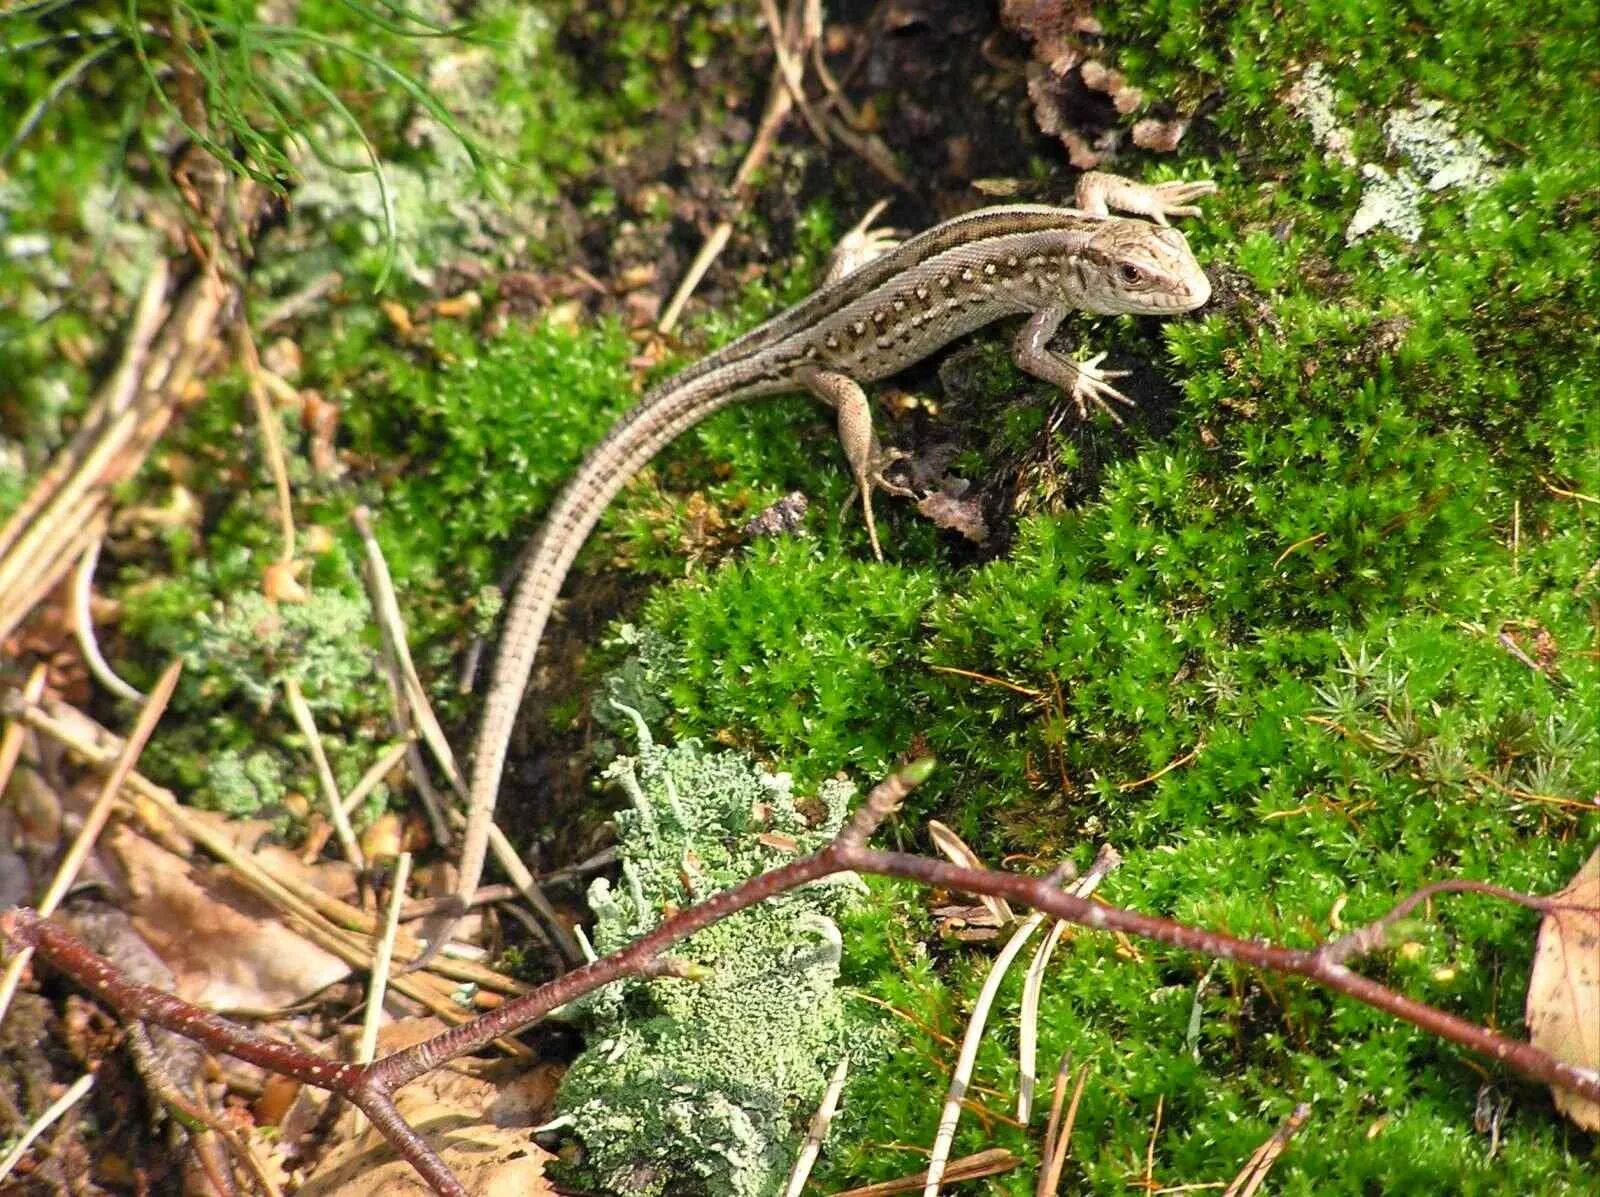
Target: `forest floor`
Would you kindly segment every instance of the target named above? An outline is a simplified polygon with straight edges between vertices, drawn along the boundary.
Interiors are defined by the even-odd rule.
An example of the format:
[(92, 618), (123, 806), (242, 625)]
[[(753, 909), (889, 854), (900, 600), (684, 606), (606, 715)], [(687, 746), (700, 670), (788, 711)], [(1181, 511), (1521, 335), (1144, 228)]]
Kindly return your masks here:
[[(152, 830), (130, 806), (99, 845), (66, 912), (101, 951), (154, 954), (152, 980), (342, 1052), (360, 997), (338, 952), (315, 948), (194, 846), (211, 828), (268, 868), (371, 914), (379, 901), (322, 805), (369, 782), (349, 817), (364, 857), (418, 852), (417, 895), (449, 880), (418, 787), (447, 790), (443, 769), (397, 724), (355, 512), (369, 512), (424, 691), (459, 753), (471, 740), (504, 584), (560, 483), (642, 389), (811, 291), (835, 240), (881, 198), (885, 224), (907, 231), (988, 203), (1069, 201), (1079, 169), (1218, 183), (1184, 229), (1217, 297), (1192, 317), (1069, 321), (1062, 340), (1106, 351), (1138, 406), (1120, 427), (1015, 370), (996, 327), (873, 389), (879, 432), (948, 503), (878, 502), (886, 562), (872, 560), (828, 412), (801, 395), (730, 408), (684, 436), (622, 494), (581, 556), (524, 705), (499, 821), (575, 925), (632, 876), (613, 860), (631, 760), (649, 760), (620, 696), (721, 808), (754, 777), (784, 774), (797, 811), (927, 753), (941, 764), (885, 837), (927, 851), (936, 818), (991, 864), (1037, 873), (1117, 847), (1104, 901), (1236, 935), (1305, 947), (1370, 919), (1423, 883), (1465, 876), (1540, 895), (1562, 889), (1600, 842), (1600, 173), (1593, 6), (1353, 3), (990, 4), (919, 0), (831, 5), (795, 111), (738, 189), (774, 81), (774, 40), (758, 5), (497, 1), (436, 13), (306, 0), (293, 17), (232, 15), (185, 37), (166, 7), (44, 3), (0, 19), (0, 520), (18, 520), (140, 342), (159, 353), (214, 263), (227, 299), (197, 315), (192, 378), (164, 401), (152, 439), (111, 456), (112, 489), (63, 518), (62, 555), (0, 580), (0, 715), (52, 706), (126, 734), (139, 707), (94, 673), (74, 628), (84, 605), (109, 669), (146, 694), (173, 659), (184, 672), (137, 768), (196, 813), (186, 831)], [(1087, 1067), (1062, 1192), (1221, 1188), (1301, 1102), (1312, 1110), (1269, 1181), (1276, 1192), (1589, 1193), (1600, 1149), (1536, 1084), (1310, 984), (1115, 936), (1077, 931), (1062, 942), (1037, 1018), (1042, 1087), (1065, 1055)], [(843, 937), (825, 998), (781, 988), (718, 1008), (713, 1034), (655, 989), (526, 1039), (529, 1056), (479, 1104), (528, 1090), (518, 1129), (565, 1113), (591, 1129), (585, 1175), (571, 1139), (550, 1139), (580, 1183), (639, 1192), (768, 1193), (838, 1056), (853, 1068), (810, 1191), (828, 1194), (924, 1168), (968, 1012), (1004, 936), (948, 897), (878, 880), (825, 916)], [(21, 1192), (178, 1192), (187, 1156), (162, 1147), (149, 1071), (104, 1011), (36, 964), (0, 1028), (0, 1146), (90, 1066), (97, 1090), (30, 1155)], [(1538, 915), (1478, 895), (1438, 900), (1362, 969), (1418, 999), (1521, 1038)], [(31, 725), (0, 750), (0, 906), (36, 900), (100, 782), (83, 758)], [(1002, 986), (953, 1152), (1005, 1151), (1010, 1166), (969, 1191), (1033, 1194), (1044, 1112), (1016, 1119), (1019, 975)], [(293, 1184), (314, 1173), (332, 1135), (312, 1094), (281, 1094), (258, 1072), (188, 1060), (220, 1111)], [(513, 916), (486, 915), (484, 976), (426, 980), (394, 1009), (448, 1020), (559, 965)], [(716, 1129), (688, 1132), (642, 1097), (602, 1149), (582, 1110), (678, 1085)], [(658, 325), (702, 243), (725, 220), (728, 238), (670, 333)], [(596, 1073), (631, 1024), (665, 1063), (653, 1075)], [(807, 503), (789, 533), (763, 536), (751, 523), (797, 492)], [(88, 597), (71, 576), (87, 544), (101, 546)], [(833, 1002), (808, 1028), (775, 1006)]]

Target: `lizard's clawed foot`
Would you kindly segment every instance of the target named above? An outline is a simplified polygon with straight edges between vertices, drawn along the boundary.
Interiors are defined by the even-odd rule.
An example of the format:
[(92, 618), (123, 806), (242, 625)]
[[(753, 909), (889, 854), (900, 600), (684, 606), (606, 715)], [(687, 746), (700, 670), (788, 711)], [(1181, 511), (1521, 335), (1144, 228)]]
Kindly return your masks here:
[(1127, 376), (1127, 370), (1103, 370), (1098, 367), (1107, 355), (1102, 352), (1087, 360), (1070, 362), (1077, 376), (1069, 390), (1081, 419), (1088, 419), (1088, 404), (1093, 404), (1106, 412), (1119, 427), (1123, 422), (1111, 404), (1113, 400), (1131, 408), (1137, 406), (1108, 381)]
[(1098, 215), (1106, 215), (1111, 208), (1144, 216), (1161, 225), (1168, 225), (1168, 217), (1199, 215), (1200, 211), (1191, 201), (1216, 191), (1216, 184), (1211, 181), (1189, 181), (1177, 180), (1154, 184), (1145, 184), (1104, 172), (1089, 172), (1080, 178), (1077, 190), (1077, 203), (1082, 210)]
[(894, 230), (886, 228), (873, 228), (873, 223), (888, 205), (889, 200), (880, 200), (871, 207), (863, 218), (845, 234), (834, 248), (824, 280), (826, 285), (835, 282), (898, 246), (900, 241)]
[(880, 490), (897, 497), (917, 499), (916, 492), (889, 480), (884, 473), (888, 466), (909, 456), (904, 450), (888, 449), (879, 452), (870, 466), (857, 480), (839, 514), (841, 522), (853, 506), (857, 497), (861, 498), (861, 507), (874, 557), (881, 564), (884, 560), (876, 528), (872, 497), (873, 490)]

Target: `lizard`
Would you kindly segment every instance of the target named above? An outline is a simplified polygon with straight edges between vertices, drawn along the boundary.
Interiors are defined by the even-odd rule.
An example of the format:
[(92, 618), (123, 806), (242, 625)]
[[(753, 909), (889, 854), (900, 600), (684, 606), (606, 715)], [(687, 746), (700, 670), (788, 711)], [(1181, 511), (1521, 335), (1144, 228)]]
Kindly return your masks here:
[[(879, 447), (862, 383), (879, 380), (923, 359), (955, 339), (1003, 317), (1028, 316), (1013, 342), (1013, 359), (1024, 372), (1063, 388), (1085, 418), (1091, 403), (1117, 418), (1111, 400), (1133, 406), (1110, 381), (1126, 372), (1100, 369), (1104, 354), (1076, 361), (1053, 354), (1046, 346), (1069, 313), (1172, 315), (1206, 304), (1212, 287), (1181, 234), (1166, 217), (1198, 215), (1191, 201), (1214, 190), (1210, 182), (1142, 184), (1104, 172), (1080, 175), (1072, 207), (1024, 204), (985, 208), (950, 219), (902, 242), (868, 246), (884, 252), (815, 291), (811, 296), (647, 392), (588, 454), (554, 502), (541, 530), (522, 557), (525, 563), (510, 603), (476, 741), (456, 898), (428, 927), (428, 950), (411, 967), (418, 967), (443, 945), (478, 885), (512, 728), (545, 626), (574, 558), (612, 499), (659, 451), (686, 430), (735, 401), (806, 390), (834, 409), (844, 457), (855, 481), (874, 555), (882, 560), (872, 506), (873, 489), (910, 494), (883, 475), (894, 454)], [(1111, 215), (1111, 208), (1147, 219)]]

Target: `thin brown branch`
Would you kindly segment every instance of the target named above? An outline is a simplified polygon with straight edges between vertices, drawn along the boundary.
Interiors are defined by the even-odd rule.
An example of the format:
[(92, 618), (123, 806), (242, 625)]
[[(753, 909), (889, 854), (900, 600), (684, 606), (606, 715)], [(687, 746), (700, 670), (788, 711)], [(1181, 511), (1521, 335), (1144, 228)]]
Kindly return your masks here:
[(1153, 940), (1172, 947), (1273, 972), (1297, 975), (1498, 1062), (1523, 1076), (1600, 1102), (1600, 1072), (1559, 1061), (1540, 1049), (1402, 995), (1347, 968), (1324, 949), (1295, 949), (1233, 936), (1094, 902), (1059, 889), (1053, 877), (1030, 877), (963, 867), (934, 859), (866, 848), (864, 841), (929, 771), (932, 762), (918, 761), (876, 787), (843, 830), (822, 850), (750, 879), (678, 913), (627, 946), (556, 979), (486, 1015), (369, 1065), (339, 1064), (270, 1039), (158, 991), (126, 982), (111, 965), (30, 910), (16, 909), (0, 914), (0, 934), (16, 948), (34, 948), (123, 1016), (148, 1020), (262, 1067), (343, 1095), (363, 1111), (386, 1139), (442, 1195), (461, 1197), (465, 1191), (428, 1146), (399, 1116), (390, 1097), (397, 1089), (445, 1062), (536, 1023), (554, 1009), (614, 981), (661, 971), (667, 948), (715, 922), (781, 894), (841, 872), (870, 873), (977, 895), (1000, 896), (1079, 926)]
[(1475, 893), (1488, 895), (1543, 913), (1562, 904), (1551, 899), (1535, 897), (1489, 883), (1460, 879), (1450, 879), (1429, 884), (1414, 892), (1398, 903), (1378, 919), (1346, 934), (1322, 947), (1318, 952), (1326, 961), (1342, 964), (1384, 948), (1390, 928), (1406, 917), (1419, 905), (1442, 893)]

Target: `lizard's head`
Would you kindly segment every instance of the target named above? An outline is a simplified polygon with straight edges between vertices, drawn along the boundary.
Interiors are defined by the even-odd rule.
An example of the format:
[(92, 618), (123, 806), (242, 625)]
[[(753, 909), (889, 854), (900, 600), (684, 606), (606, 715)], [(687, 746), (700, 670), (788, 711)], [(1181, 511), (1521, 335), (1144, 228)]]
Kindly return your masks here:
[(1099, 314), (1164, 315), (1196, 309), (1209, 301), (1212, 286), (1179, 230), (1142, 221), (1112, 218), (1089, 241), (1089, 251), (1102, 268), (1091, 276), (1083, 306)]

